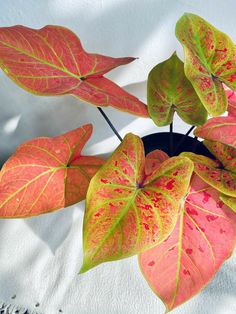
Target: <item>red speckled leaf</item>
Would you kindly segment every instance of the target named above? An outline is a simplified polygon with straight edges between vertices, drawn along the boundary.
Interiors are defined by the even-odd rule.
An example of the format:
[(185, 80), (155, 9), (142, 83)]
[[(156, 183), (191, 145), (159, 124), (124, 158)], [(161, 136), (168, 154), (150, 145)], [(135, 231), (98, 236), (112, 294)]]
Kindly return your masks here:
[(71, 30), (58, 26), (46, 26), (41, 29), (37, 30), (18, 25), (18, 26), (0, 28), (0, 66), (11, 79), (20, 86), (30, 92), (39, 95), (61, 95), (70, 94), (82, 100), (98, 106), (112, 106), (117, 109), (131, 113), (139, 116), (148, 117), (147, 107), (135, 97), (131, 95), (109, 80), (103, 77), (105, 73), (118, 66), (132, 62), (135, 58), (114, 58), (96, 54), (87, 53), (83, 48), (78, 37)]
[(185, 205), (180, 212), (178, 220), (174, 230), (171, 234), (164, 242), (145, 252), (139, 255), (139, 261), (142, 272), (147, 281), (153, 290), (162, 300), (165, 303), (167, 311), (169, 311), (180, 305), (202, 290), (214, 276), (224, 261), (231, 255), (235, 245), (236, 237), (236, 215), (226, 206), (219, 199), (218, 192), (212, 188), (195, 175), (191, 184), (191, 190), (186, 198)]
[(145, 164), (145, 172), (146, 176), (148, 176), (152, 174), (161, 164), (163, 162), (169, 158), (169, 157), (166, 153), (162, 151), (157, 149), (158, 150), (155, 150), (146, 155)]
[(236, 93), (228, 88), (225, 84), (224, 86), (225, 91), (228, 101), (228, 114), (229, 116), (233, 116), (236, 117)]
[(236, 118), (232, 116), (227, 116), (229, 117), (218, 117), (209, 119), (205, 124), (197, 128), (194, 133), (197, 136), (208, 140), (217, 141), (231, 146), (235, 148), (236, 148)]
[(207, 120), (207, 113), (189, 80), (186, 77), (184, 71), (184, 64), (177, 56), (175, 52), (170, 58), (154, 67), (149, 74), (148, 79), (147, 88), (148, 110), (151, 117), (158, 126), (162, 126), (170, 124), (173, 119), (175, 110), (184, 122), (193, 125), (201, 125)]
[(84, 260), (81, 272), (84, 272), (101, 263), (131, 256), (151, 247), (160, 242), (170, 234), (174, 227), (178, 213), (180, 205), (187, 192), (193, 168), (193, 164), (188, 158), (178, 157), (174, 157), (164, 161), (151, 177), (146, 177), (145, 170), (145, 162), (144, 149), (142, 141), (139, 137), (129, 133), (110, 158), (91, 180), (86, 199), (86, 208), (84, 220), (83, 242), (84, 250)]
[(217, 161), (215, 161), (207, 157), (188, 152), (186, 152), (181, 154), (181, 156), (185, 156), (190, 158), (194, 163), (194, 171), (200, 178), (213, 187), (224, 194), (232, 197), (236, 197), (236, 174), (225, 167), (225, 168)]
[(208, 140), (204, 140), (204, 144), (208, 149), (216, 158), (216, 159), (220, 161), (222, 165), (225, 169), (236, 173), (236, 149), (230, 146), (223, 144), (219, 142), (210, 141)]
[(0, 218), (6, 218), (29, 217), (49, 212), (71, 205), (84, 199), (87, 191), (90, 180), (104, 162), (103, 160), (97, 157), (87, 156), (82, 156), (81, 151), (85, 144), (91, 136), (93, 125), (89, 124), (54, 138), (50, 138), (44, 137), (31, 140), (21, 145), (5, 164), (0, 173)]
[(185, 73), (187, 77), (191, 82), (200, 99), (210, 115), (215, 116), (221, 115), (223, 113), (227, 110), (227, 100), (222, 83), (224, 83), (231, 89), (236, 90), (236, 47), (230, 38), (225, 34), (221, 32), (203, 19), (196, 15), (187, 13), (181, 17), (176, 26), (176, 36), (184, 47), (185, 57)]

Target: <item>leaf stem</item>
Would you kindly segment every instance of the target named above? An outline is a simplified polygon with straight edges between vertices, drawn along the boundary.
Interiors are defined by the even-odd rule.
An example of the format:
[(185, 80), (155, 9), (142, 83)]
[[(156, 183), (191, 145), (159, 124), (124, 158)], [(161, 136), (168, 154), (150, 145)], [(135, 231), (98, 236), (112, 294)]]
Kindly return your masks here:
[(108, 124), (114, 133), (120, 141), (121, 143), (123, 139), (122, 138), (112, 123), (108, 117), (102, 109), (103, 108), (98, 107), (97, 108)]
[(170, 139), (169, 144), (170, 156), (172, 156), (173, 152), (173, 120), (172, 123), (171, 122), (169, 130), (170, 134)]
[(196, 126), (192, 126), (183, 137), (177, 146), (173, 154), (174, 156), (178, 150), (184, 143), (189, 134), (190, 134), (195, 127)]

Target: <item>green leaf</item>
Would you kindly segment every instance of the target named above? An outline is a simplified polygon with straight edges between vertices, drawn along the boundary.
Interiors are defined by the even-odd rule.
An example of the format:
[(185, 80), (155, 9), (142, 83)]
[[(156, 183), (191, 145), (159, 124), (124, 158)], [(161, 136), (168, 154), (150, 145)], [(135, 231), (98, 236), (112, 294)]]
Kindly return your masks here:
[(158, 126), (163, 126), (168, 125), (172, 122), (175, 110), (182, 120), (191, 125), (202, 125), (207, 120), (207, 113), (205, 109), (190, 82), (186, 77), (184, 71), (184, 64), (177, 56), (175, 52), (170, 58), (154, 67), (149, 74), (148, 79), (147, 91), (148, 105), (148, 110), (151, 117)]
[(236, 211), (236, 197), (232, 197), (222, 194), (221, 193), (220, 198), (224, 203), (226, 205), (231, 208), (235, 213)]
[(197, 93), (200, 99), (210, 115), (215, 116), (223, 114), (227, 108), (227, 100), (222, 82), (232, 89), (236, 90), (236, 47), (230, 38), (225, 34), (218, 30), (213, 26), (198, 16), (190, 13), (185, 13), (179, 20), (176, 25), (176, 36), (183, 45), (185, 54), (185, 73), (187, 77), (191, 82)]
[[(168, 236), (175, 226), (180, 205), (187, 192), (193, 169), (193, 164), (188, 158), (178, 157), (170, 158), (166, 160), (159, 166), (154, 168), (153, 173), (145, 174), (145, 160), (144, 149), (142, 141), (139, 137), (129, 133), (117, 149), (92, 180), (87, 193), (83, 235), (84, 259), (81, 273), (86, 271), (100, 263), (119, 259), (131, 256), (141, 252), (161, 242)], [(168, 157), (158, 154), (158, 159)]]

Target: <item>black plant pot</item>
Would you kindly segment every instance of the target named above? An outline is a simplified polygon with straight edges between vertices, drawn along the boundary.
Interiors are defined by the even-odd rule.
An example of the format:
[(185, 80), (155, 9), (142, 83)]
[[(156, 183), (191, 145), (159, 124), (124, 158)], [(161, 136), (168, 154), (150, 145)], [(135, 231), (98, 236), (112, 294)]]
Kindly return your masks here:
[(165, 132), (163, 133), (154, 133), (143, 137), (142, 139), (144, 144), (145, 152), (147, 154), (154, 150), (159, 149), (165, 152), (170, 156), (176, 156), (183, 152), (193, 152), (197, 154), (206, 156), (214, 159), (214, 157), (204, 145), (198, 139), (178, 133)]

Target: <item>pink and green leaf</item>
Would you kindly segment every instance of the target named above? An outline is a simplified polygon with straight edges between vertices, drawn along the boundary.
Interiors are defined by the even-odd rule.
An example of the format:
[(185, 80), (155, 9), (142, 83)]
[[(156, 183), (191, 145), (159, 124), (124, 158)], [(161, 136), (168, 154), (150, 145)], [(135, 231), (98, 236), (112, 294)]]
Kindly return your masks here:
[(188, 152), (186, 152), (181, 154), (181, 156), (185, 156), (191, 159), (194, 163), (194, 171), (201, 179), (214, 188), (220, 192), (224, 194), (232, 197), (236, 197), (236, 173), (233, 172), (226, 169), (222, 169), (222, 165), (217, 161), (215, 161), (207, 157)]
[(231, 89), (236, 90), (236, 47), (230, 38), (200, 17), (190, 13), (186, 13), (178, 20), (176, 27), (176, 36), (184, 47), (185, 59), (185, 73), (187, 77), (191, 82), (202, 103), (210, 115), (215, 116), (223, 114), (227, 109), (227, 98), (222, 83), (226, 84)]
[(216, 158), (216, 159), (220, 161), (224, 168), (225, 169), (233, 172), (236, 173), (236, 149), (230, 146), (223, 144), (219, 142), (204, 140), (204, 144), (208, 149)]
[(92, 132), (92, 125), (89, 124), (54, 138), (50, 138), (44, 137), (31, 140), (19, 146), (14, 155), (13, 154), (4, 165), (0, 173), (0, 218), (9, 218), (28, 217), (54, 211), (58, 209), (66, 207), (78, 202), (85, 198), (90, 180), (104, 162), (101, 158), (81, 155), (81, 150), (90, 137)]
[(202, 138), (213, 141), (221, 142), (222, 143), (233, 147), (236, 148), (236, 118), (232, 116), (227, 116), (229, 117), (218, 117), (209, 119), (204, 125), (198, 127), (194, 132), (195, 135)]
[(232, 253), (235, 246), (236, 236), (236, 216), (219, 198), (219, 193), (195, 175), (192, 180), (191, 189), (186, 198), (185, 203), (179, 214), (178, 221), (171, 235), (163, 242), (139, 255), (139, 261), (141, 270), (145, 278), (153, 290), (162, 300), (166, 306), (166, 310), (169, 311), (180, 305), (202, 290), (210, 281), (214, 276), (222, 264)]
[(178, 157), (174, 157), (164, 161), (161, 166), (155, 169), (153, 174), (146, 176), (145, 169), (145, 160), (144, 149), (142, 141), (139, 137), (129, 133), (110, 158), (91, 180), (86, 199), (86, 208), (84, 220), (83, 242), (84, 250), (84, 259), (81, 273), (86, 271), (100, 263), (119, 259), (131, 256), (141, 252), (163, 241), (170, 233), (174, 228), (180, 205), (187, 192), (193, 168), (193, 164), (188, 158)]
[(207, 116), (207, 112), (201, 102), (189, 80), (186, 77), (184, 71), (184, 65), (175, 52), (170, 58), (154, 67), (149, 74), (148, 79), (147, 88), (148, 110), (151, 117), (158, 126), (163, 126), (168, 125), (172, 122), (175, 111), (179, 115), (182, 120), (191, 125), (201, 125), (206, 122)]
[(88, 53), (84, 50), (78, 37), (71, 31), (65, 27), (55, 26), (46, 26), (39, 30), (33, 29), (18, 25), (18, 26), (0, 28), (0, 65), (4, 72), (17, 84), (26, 90), (37, 95), (63, 95), (70, 94), (84, 101), (92, 104), (96, 106), (111, 106), (117, 109), (131, 113), (143, 117), (148, 117), (147, 106), (114, 83), (103, 76), (107, 72), (118, 66), (132, 62), (135, 59), (130, 57), (122, 58), (114, 58), (96, 54)]

